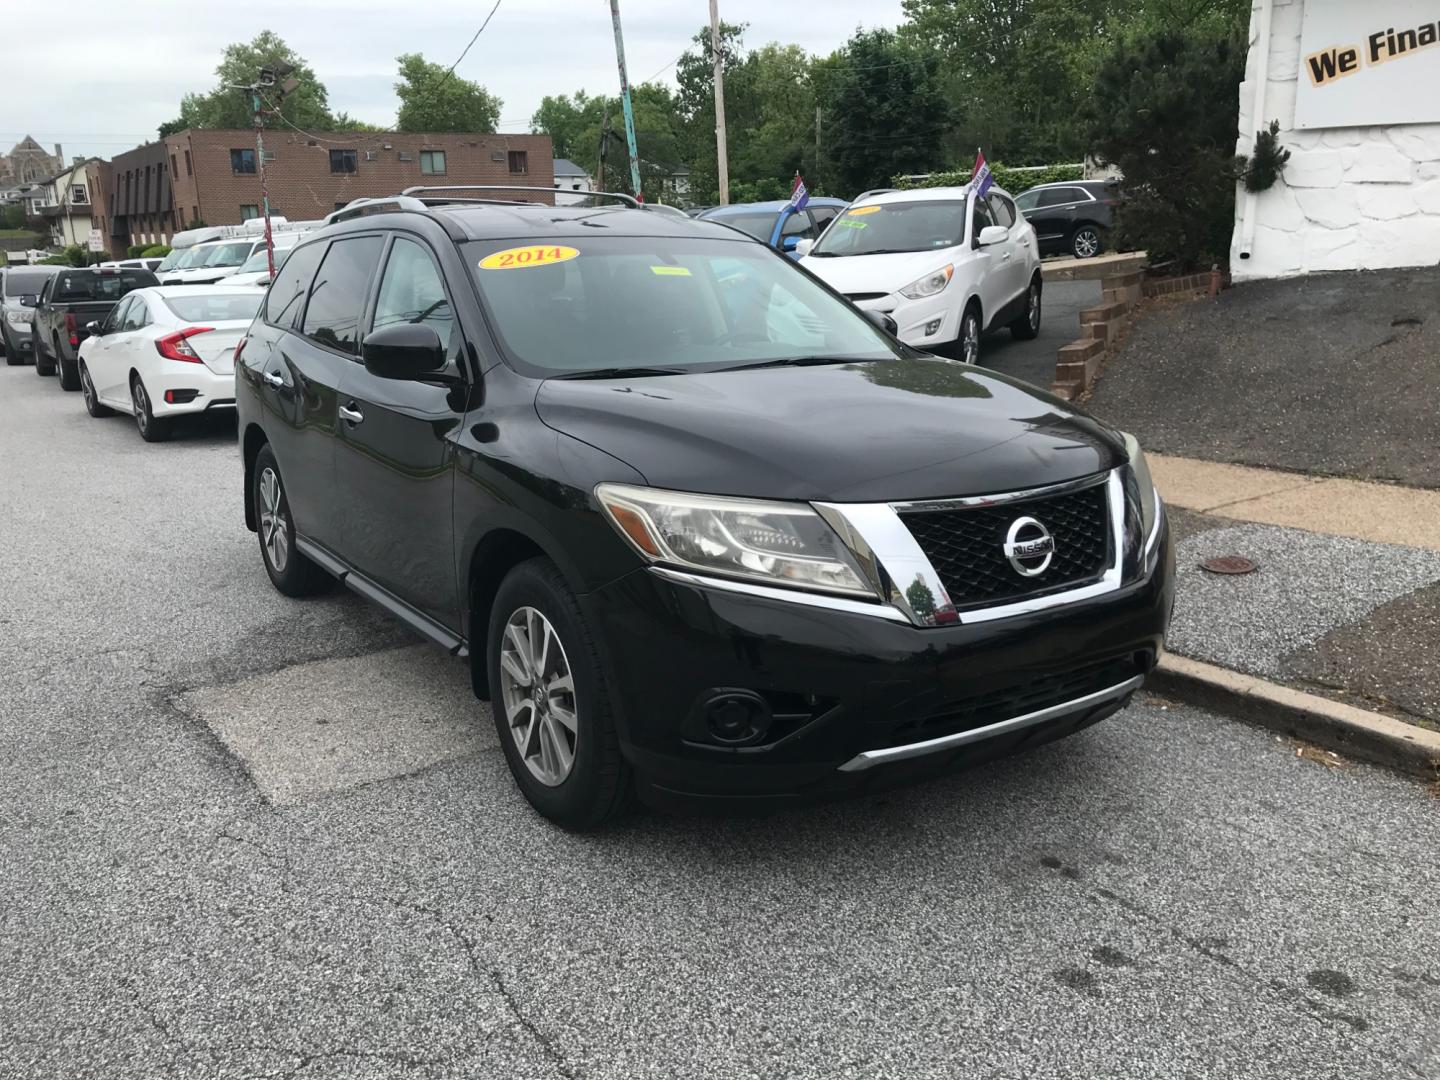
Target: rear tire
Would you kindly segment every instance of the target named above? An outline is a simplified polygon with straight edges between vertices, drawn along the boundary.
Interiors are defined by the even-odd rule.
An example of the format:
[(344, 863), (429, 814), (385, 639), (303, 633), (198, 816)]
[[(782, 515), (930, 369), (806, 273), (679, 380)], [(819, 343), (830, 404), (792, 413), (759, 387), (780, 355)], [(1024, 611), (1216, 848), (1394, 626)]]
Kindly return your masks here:
[(1038, 272), (1032, 279), (1027, 291), (1025, 312), (1008, 326), (1015, 340), (1032, 340), (1038, 337), (1041, 323), (1042, 283)]
[(54, 364), (61, 388), (66, 391), (75, 391), (81, 389), (78, 371), (78, 357), (73, 362), (67, 362), (64, 356), (63, 349), (57, 340), (55, 347), (55, 355)]
[(1098, 228), (1090, 224), (1082, 224), (1071, 234), (1070, 247), (1071, 253), (1078, 259), (1084, 259), (1094, 257), (1100, 254), (1103, 249), (1103, 239)]
[[(571, 830), (592, 830), (619, 815), (629, 804), (633, 783), (630, 769), (622, 755), (608, 692), (593, 635), (564, 577), (549, 559), (535, 558), (515, 566), (500, 584), (491, 611), (485, 647), (495, 726), (512, 775), (532, 807), (555, 823)], [(537, 634), (543, 640), (530, 645)]]
[(248, 495), (253, 507), (264, 567), (275, 588), (286, 596), (298, 598), (326, 591), (333, 583), (333, 578), (296, 548), (294, 525), (283, 480), (272, 449), (267, 444), (260, 449), (251, 471), (251, 489)]
[(99, 402), (98, 395), (95, 390), (88, 369), (82, 362), (80, 362), (80, 383), (87, 411), (92, 418), (103, 418), (113, 415), (113, 410)]
[(150, 402), (149, 396), (138, 374), (133, 374), (131, 382), (131, 393), (135, 419), (140, 435), (145, 441), (153, 443), (167, 441), (173, 432), (173, 426), (169, 420), (155, 417)]

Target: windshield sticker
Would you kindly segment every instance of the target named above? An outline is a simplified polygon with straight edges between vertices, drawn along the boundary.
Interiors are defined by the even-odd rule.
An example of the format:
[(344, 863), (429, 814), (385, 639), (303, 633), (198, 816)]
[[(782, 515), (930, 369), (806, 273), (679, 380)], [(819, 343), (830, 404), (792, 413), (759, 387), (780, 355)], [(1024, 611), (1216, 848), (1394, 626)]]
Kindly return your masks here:
[(688, 268), (681, 266), (651, 266), (650, 269), (655, 275), (664, 276), (688, 277), (692, 276), (691, 272)]
[(854, 229), (864, 229), (868, 227), (868, 223), (861, 221), (854, 221), (846, 219), (841, 219), (835, 223), (842, 227)]
[(579, 256), (580, 252), (573, 247), (549, 245), (536, 245), (509, 249), (493, 253), (480, 261), (479, 266), (481, 270), (499, 270), (525, 268), (568, 261)]
[(848, 216), (861, 216), (875, 213), (881, 210), (883, 206), (877, 205), (867, 205), (865, 206), (855, 207), (848, 210)]

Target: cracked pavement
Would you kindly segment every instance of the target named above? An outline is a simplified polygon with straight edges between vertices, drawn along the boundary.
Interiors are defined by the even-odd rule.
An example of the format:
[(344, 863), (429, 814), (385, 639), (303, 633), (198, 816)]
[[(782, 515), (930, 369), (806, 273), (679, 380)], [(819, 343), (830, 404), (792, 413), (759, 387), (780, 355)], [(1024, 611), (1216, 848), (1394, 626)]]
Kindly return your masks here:
[[(1153, 697), (1069, 741), (972, 773), (881, 796), (760, 818), (634, 816), (602, 835), (566, 835), (540, 820), (513, 788), (485, 708), (471, 700), (406, 712), (404, 691), (441, 663), (403, 629), (346, 593), (295, 603), (272, 591), (242, 520), (233, 427), (201, 427), (155, 447), (141, 442), (128, 419), (90, 420), (75, 396), (21, 368), (0, 369), (0, 535), (7, 557), (0, 611), (0, 1078), (683, 1077), (1324, 1078), (1440, 1076), (1439, 802), (1427, 788), (1367, 767), (1314, 765), (1271, 734)], [(290, 783), (286, 800), (268, 799), (221, 732), (230, 720), (281, 774), (299, 776), (326, 752), (324, 740), (266, 741), (266, 694), (278, 723), (354, 708), (402, 776), (333, 770), (323, 785)], [(307, 678), (303, 699), (285, 680)]]

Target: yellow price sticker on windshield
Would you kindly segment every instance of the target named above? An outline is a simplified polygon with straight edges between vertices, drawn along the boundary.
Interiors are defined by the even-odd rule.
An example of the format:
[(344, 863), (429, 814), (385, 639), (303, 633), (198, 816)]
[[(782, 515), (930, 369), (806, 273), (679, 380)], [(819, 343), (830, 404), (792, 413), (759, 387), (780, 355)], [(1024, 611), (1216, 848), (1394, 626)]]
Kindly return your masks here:
[(526, 268), (569, 261), (579, 256), (580, 252), (573, 247), (552, 245), (535, 245), (504, 250), (491, 254), (478, 263), (481, 270), (498, 270)]
[(688, 277), (692, 276), (691, 272), (688, 268), (681, 266), (650, 266), (652, 273), (661, 276), (681, 276)]
[(879, 212), (883, 207), (879, 205), (867, 205), (853, 208), (847, 211), (849, 216), (860, 216)]

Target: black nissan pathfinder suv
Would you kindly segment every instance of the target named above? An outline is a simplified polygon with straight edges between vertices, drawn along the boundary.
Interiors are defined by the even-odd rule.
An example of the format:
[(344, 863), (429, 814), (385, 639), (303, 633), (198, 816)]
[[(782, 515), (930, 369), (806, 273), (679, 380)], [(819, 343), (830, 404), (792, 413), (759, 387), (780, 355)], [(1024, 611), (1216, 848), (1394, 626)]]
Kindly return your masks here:
[(787, 258), (729, 229), (625, 204), (557, 207), (496, 197), (489, 189), (412, 189), (401, 196), (349, 206), (292, 252), (235, 358), (247, 525), (258, 532), (264, 568), (282, 593), (301, 596), (337, 578), (471, 664), (475, 693), (490, 700), (509, 769), (536, 809), (571, 828), (598, 825), (636, 789), (650, 801), (810, 796), (863, 788), (1005, 754), (1071, 733), (1123, 707), (1158, 659), (1171, 607), (1173, 562), (1165, 514), (1136, 441), (1020, 381), (909, 349)]

